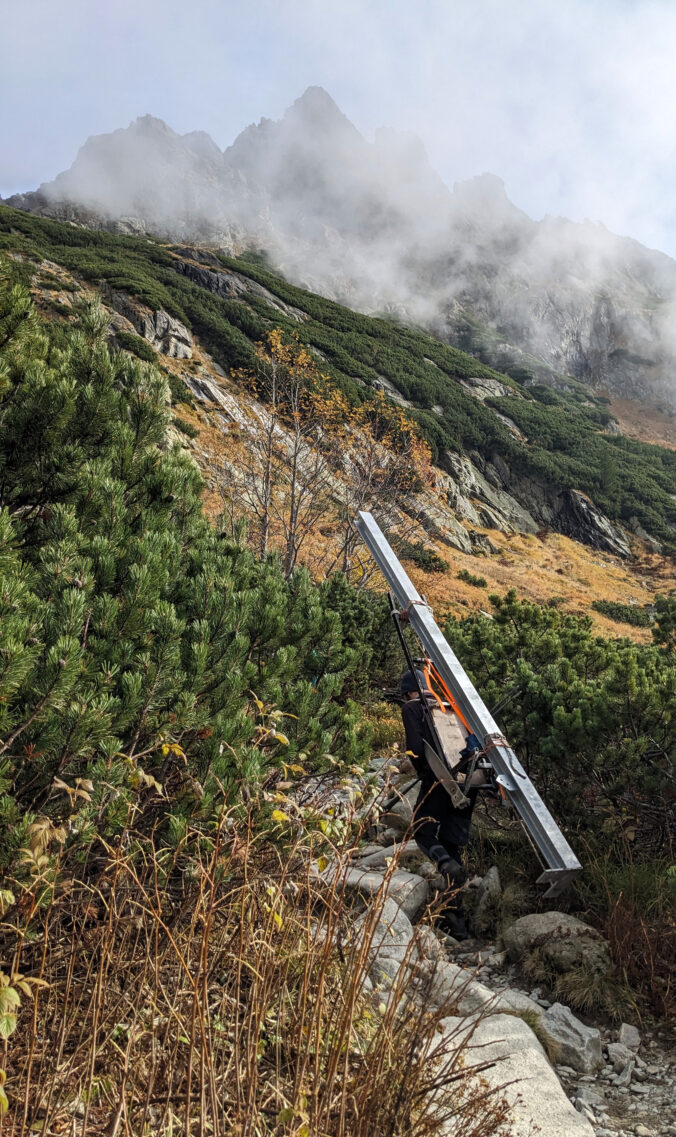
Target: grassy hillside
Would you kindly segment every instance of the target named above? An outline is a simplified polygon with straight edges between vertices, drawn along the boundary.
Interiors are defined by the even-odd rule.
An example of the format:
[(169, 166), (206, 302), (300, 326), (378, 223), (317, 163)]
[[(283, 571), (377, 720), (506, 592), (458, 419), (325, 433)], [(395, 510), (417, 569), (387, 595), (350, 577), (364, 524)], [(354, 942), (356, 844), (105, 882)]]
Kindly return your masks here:
[[(300, 311), (301, 320), (271, 305), (263, 295), (223, 298), (197, 285), (181, 274), (181, 255), (156, 240), (118, 237), (41, 219), (4, 207), (0, 208), (0, 249), (21, 253), (30, 260), (49, 260), (65, 267), (80, 280), (129, 293), (155, 309), (164, 308), (187, 325), (224, 368), (251, 366), (255, 344), (273, 325), (297, 333), (301, 341), (325, 357), (324, 369), (353, 403), (367, 399), (380, 376), (388, 380), (412, 403), (412, 412), (430, 444), (436, 461), (443, 466), (445, 450), (480, 453), (485, 459), (503, 458), (515, 475), (559, 488), (569, 487), (585, 491), (613, 519), (628, 522), (633, 517), (671, 548), (676, 547), (676, 504), (672, 495), (676, 477), (676, 452), (603, 431), (611, 419), (605, 402), (580, 392), (558, 394), (545, 387), (523, 387), (514, 379), (496, 372), (466, 354), (416, 330), (386, 320), (364, 316), (287, 283), (251, 259), (219, 256), (219, 263), (268, 289), (272, 296)], [(460, 380), (471, 376), (498, 379), (513, 390), (515, 396), (494, 400), (492, 407), (483, 405), (462, 387)], [(507, 414), (527, 436), (527, 443), (518, 442), (493, 410)]]

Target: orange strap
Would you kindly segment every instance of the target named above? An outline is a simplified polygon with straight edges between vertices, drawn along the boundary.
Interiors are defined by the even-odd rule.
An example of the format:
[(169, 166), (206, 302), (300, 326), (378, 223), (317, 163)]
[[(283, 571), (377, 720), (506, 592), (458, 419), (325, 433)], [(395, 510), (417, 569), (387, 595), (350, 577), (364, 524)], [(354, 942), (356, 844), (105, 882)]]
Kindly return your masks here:
[(432, 682), (431, 671), (431, 661), (427, 659), (423, 663), (423, 674), (426, 686), (432, 694), (436, 700), (442, 713), (446, 714), (446, 709), (442, 700), (435, 690)]
[(446, 700), (469, 734), (473, 733), (470, 726), (445, 682), (433, 663), (429, 660), (425, 660), (423, 671), (427, 685), (432, 692), (444, 713), (446, 712), (446, 708), (434, 687), (433, 682), (437, 685)]

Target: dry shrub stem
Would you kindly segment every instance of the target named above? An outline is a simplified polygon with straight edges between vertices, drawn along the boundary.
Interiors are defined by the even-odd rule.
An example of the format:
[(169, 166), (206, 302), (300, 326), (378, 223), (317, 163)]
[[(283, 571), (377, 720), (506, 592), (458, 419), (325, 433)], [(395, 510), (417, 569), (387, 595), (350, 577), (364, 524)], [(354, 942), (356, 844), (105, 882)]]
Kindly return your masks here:
[(441, 1132), (483, 1137), (499, 1132), (507, 1111), (499, 1093), (488, 1093), (480, 1075), (485, 1065), (438, 1026), (454, 1006), (431, 1010), (409, 996), (405, 966), (389, 989), (373, 993), (367, 980), (378, 925), (379, 903), (370, 906), (361, 933), (355, 935), (354, 912), (345, 903), (339, 873), (328, 881), (318, 874), (312, 840), (305, 835), (282, 845), (276, 836), (256, 835), (252, 821), (239, 826), (222, 823), (213, 837), (190, 832), (177, 851), (157, 850), (152, 839), (139, 837), (109, 851), (102, 869), (100, 855), (71, 878), (63, 865), (49, 904), (32, 912), (32, 928), (4, 922), (3, 954), (22, 958), (22, 970), (47, 982), (23, 1008), (7, 1060), (10, 1110), (0, 1122), (3, 1137), (30, 1132), (112, 1137), (160, 1134), (230, 1137), (430, 1137)]

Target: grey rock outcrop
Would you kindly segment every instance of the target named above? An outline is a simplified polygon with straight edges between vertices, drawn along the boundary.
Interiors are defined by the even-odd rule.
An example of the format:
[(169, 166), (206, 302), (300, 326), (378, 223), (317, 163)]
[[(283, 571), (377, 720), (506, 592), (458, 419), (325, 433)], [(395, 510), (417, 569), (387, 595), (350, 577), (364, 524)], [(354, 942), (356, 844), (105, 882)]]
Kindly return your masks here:
[[(574, 489), (562, 489), (555, 484), (542, 484), (517, 474), (499, 454), (488, 461), (477, 452), (462, 456), (447, 449), (442, 458), (443, 470), (437, 474), (437, 490), (445, 498), (452, 516), (470, 524), (509, 533), (520, 532), (537, 534), (543, 527), (551, 528), (585, 544), (623, 558), (631, 556), (631, 549), (622, 530), (611, 523), (586, 495)], [(472, 535), (461, 525), (463, 536), (456, 533), (450, 520), (436, 502), (431, 506), (424, 502), (420, 519), (429, 534), (467, 551), (472, 551)], [(411, 498), (409, 504), (415, 512), (415, 500)]]
[(632, 551), (619, 528), (611, 523), (585, 494), (569, 488), (560, 495), (557, 517), (557, 528), (559, 532), (583, 543), (621, 557), (629, 557)]
[(491, 484), (471, 460), (447, 450), (443, 458), (446, 474), (440, 478), (440, 485), (451, 507), (459, 516), (473, 524), (509, 532), (536, 533), (540, 527), (532, 515), (508, 492)]
[(141, 335), (157, 350), (171, 358), (184, 359), (191, 358), (193, 345), (192, 335), (184, 325), (161, 308), (144, 317), (141, 328)]
[(190, 252), (192, 260), (176, 259), (174, 263), (175, 270), (201, 287), (226, 299), (236, 299), (248, 294), (262, 299), (271, 308), (298, 322), (302, 322), (307, 319), (306, 314), (294, 306), (287, 304), (263, 286), (243, 275), (219, 265), (217, 271), (191, 263), (198, 251), (181, 249), (182, 253)]
[[(470, 456), (472, 465), (482, 476), (483, 481), (474, 483), (483, 494), (483, 482), (487, 483), (505, 495), (516, 507), (508, 517), (510, 523), (523, 532), (536, 532), (543, 528), (551, 528), (590, 546), (624, 558), (632, 554), (622, 529), (611, 523), (586, 495), (578, 491), (524, 477), (499, 454), (494, 454), (490, 461), (473, 451)], [(490, 501), (486, 495), (489, 508), (508, 509), (504, 496)], [(447, 452), (447, 460), (451, 462), (451, 454)]]
[(193, 339), (189, 330), (178, 320), (162, 309), (152, 310), (132, 297), (128, 293), (109, 290), (105, 295), (112, 308), (129, 322), (134, 327), (138, 334), (147, 340), (155, 349), (172, 358), (187, 359), (192, 357)]
[(604, 1065), (600, 1033), (597, 1029), (588, 1027), (579, 1021), (568, 1008), (559, 1003), (554, 1003), (539, 1019), (539, 1029), (549, 1044), (557, 1062), (562, 1063), (584, 1074), (590, 1074)]
[(494, 865), (488, 871), (477, 888), (475, 903), (472, 916), (472, 921), (476, 934), (485, 936), (496, 924), (502, 891), (498, 868)]
[(469, 393), (482, 402), (489, 398), (495, 398), (518, 395), (517, 391), (498, 380), (482, 377), (468, 377), (461, 380), (461, 384)]

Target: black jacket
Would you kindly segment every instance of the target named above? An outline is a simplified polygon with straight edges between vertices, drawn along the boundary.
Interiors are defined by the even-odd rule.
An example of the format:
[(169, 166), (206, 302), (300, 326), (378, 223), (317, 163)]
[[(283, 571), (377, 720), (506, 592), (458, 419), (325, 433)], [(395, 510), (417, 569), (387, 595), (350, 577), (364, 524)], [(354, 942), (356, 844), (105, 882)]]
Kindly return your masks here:
[(406, 747), (415, 770), (424, 786), (429, 789), (437, 779), (431, 770), (425, 757), (424, 743), (434, 746), (433, 739), (426, 720), (420, 698), (408, 700), (402, 705), (401, 713), (406, 737)]
[[(434, 746), (433, 740), (421, 702), (420, 697), (404, 702), (402, 709), (402, 716), (406, 737), (406, 748), (410, 753), (412, 763), (420, 779), (424, 792), (438, 785), (436, 777), (430, 768), (424, 755), (424, 745), (425, 741)], [(439, 786), (439, 791), (449, 812), (455, 814), (459, 818), (467, 819), (468, 826), (478, 794), (477, 788), (470, 789), (467, 794), (470, 804), (462, 809), (458, 809), (454, 806), (447, 792)], [(456, 755), (449, 755), (450, 762), (455, 764)], [(462, 773), (465, 764), (461, 761), (459, 769)], [(460, 753), (456, 759), (460, 762)]]

